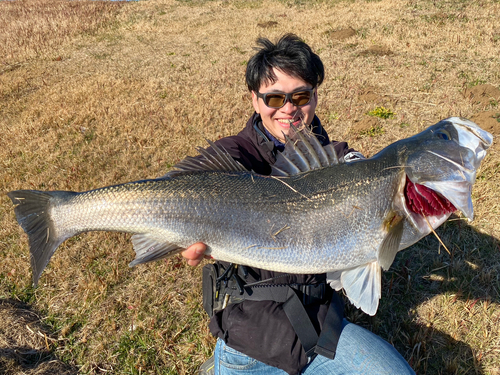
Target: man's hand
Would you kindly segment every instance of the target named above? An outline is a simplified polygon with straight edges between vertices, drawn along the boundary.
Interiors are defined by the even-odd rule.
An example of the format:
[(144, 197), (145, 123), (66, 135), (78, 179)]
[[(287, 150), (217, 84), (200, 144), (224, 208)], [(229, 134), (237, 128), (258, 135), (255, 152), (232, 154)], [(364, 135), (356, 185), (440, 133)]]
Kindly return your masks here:
[(207, 247), (204, 243), (198, 242), (188, 247), (185, 251), (181, 252), (182, 256), (187, 259), (187, 263), (191, 266), (196, 266), (205, 258), (212, 258), (208, 256), (204, 256), (205, 250), (206, 252)]

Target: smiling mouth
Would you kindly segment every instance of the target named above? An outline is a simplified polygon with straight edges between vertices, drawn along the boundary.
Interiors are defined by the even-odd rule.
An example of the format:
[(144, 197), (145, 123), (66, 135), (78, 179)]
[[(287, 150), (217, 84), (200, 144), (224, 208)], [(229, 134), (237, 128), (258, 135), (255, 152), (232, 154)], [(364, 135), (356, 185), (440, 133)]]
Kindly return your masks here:
[(284, 125), (288, 125), (292, 124), (297, 125), (303, 120), (300, 118), (294, 118), (292, 119), (277, 119), (278, 122)]

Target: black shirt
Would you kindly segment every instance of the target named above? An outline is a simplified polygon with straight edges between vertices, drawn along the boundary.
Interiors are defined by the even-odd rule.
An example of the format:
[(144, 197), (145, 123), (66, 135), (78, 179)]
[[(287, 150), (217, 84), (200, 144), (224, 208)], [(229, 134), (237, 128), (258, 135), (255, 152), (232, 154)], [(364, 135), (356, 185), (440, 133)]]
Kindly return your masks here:
[[(228, 346), (264, 363), (281, 369), (290, 374), (297, 374), (307, 364), (308, 359), (296, 334), (282, 307), (282, 303), (271, 301), (254, 301), (246, 300), (240, 303), (229, 305), (223, 310), (213, 316), (209, 326), (213, 335), (224, 340)], [(258, 114), (254, 113), (242, 131), (235, 136), (226, 137), (214, 142), (219, 146), (223, 147), (234, 159), (238, 161), (246, 168), (260, 174), (267, 175), (271, 174), (271, 165), (275, 163), (276, 159), (277, 148), (274, 141), (266, 131)], [(316, 284), (325, 282), (327, 274), (286, 274), (254, 268), (250, 268), (246, 279), (247, 283), (270, 279), (265, 283), (288, 284)], [(317, 331), (320, 331), (328, 309), (328, 302), (316, 303), (305, 306), (306, 311)], [(323, 146), (329, 144), (330, 140), (319, 119), (315, 116), (311, 125), (311, 129)], [(332, 142), (339, 157), (355, 151), (348, 148), (347, 142)]]

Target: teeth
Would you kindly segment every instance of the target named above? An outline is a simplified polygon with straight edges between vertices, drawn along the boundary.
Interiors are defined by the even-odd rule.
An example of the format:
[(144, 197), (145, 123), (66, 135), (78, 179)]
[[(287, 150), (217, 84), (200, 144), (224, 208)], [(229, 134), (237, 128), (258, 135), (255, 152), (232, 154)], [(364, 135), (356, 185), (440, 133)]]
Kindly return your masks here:
[(278, 119), (278, 122), (286, 124), (291, 124), (295, 121), (292, 119)]

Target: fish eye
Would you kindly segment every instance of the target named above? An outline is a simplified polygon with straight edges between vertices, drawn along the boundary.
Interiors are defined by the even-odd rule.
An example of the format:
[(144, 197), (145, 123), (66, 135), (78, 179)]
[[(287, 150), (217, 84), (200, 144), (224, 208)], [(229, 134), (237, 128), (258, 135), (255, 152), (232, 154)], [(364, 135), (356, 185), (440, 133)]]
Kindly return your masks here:
[(436, 132), (436, 135), (440, 138), (444, 140), (451, 140), (451, 137), (449, 133), (445, 131), (441, 130), (441, 131)]

